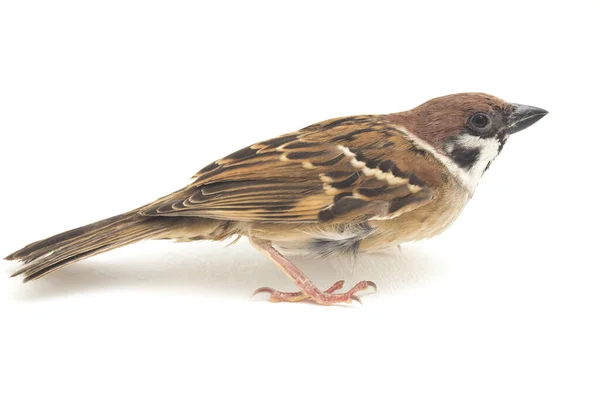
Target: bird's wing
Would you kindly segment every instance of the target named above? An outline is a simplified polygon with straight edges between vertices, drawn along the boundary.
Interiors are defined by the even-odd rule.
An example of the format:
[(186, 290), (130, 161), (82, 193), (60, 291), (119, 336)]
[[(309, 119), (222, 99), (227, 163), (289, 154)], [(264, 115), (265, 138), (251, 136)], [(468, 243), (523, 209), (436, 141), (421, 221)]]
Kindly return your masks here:
[(295, 132), (249, 146), (205, 167), (194, 176), (194, 182), (180, 191), (156, 201), (141, 209), (143, 216), (199, 216), (208, 218), (251, 222), (306, 223), (322, 222), (331, 223), (361, 222), (373, 219), (389, 219), (426, 204), (433, 199), (434, 193), (407, 163), (397, 162), (393, 156), (408, 151), (406, 140), (398, 131), (372, 116), (359, 116), (325, 121)]

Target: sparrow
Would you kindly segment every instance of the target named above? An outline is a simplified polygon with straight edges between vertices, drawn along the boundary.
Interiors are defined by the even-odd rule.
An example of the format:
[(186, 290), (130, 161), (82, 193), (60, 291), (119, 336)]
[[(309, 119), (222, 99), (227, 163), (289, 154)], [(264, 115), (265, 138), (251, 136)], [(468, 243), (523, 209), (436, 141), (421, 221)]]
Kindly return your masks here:
[(68, 265), (98, 254), (146, 239), (203, 240), (221, 241), (230, 238), (247, 237), (252, 245), (272, 260), (298, 287), (299, 292), (284, 292), (269, 288), (261, 288), (256, 291), (269, 293), (271, 301), (293, 302), (307, 300), (323, 305), (360, 301), (356, 293), (376, 286), (372, 281), (361, 281), (345, 293), (339, 293), (344, 281), (337, 282), (325, 290), (320, 290), (303, 272), (284, 256), (285, 251), (299, 250), (322, 256), (375, 251), (407, 242), (436, 236), (452, 224), (473, 195), (480, 179), (500, 152), (511, 135), (530, 126), (547, 114), (544, 109), (508, 102), (484, 93), (462, 93), (435, 98), (409, 111), (388, 114), (351, 116), (326, 120), (293, 132), (251, 145), (209, 164), (194, 175), (190, 185), (139, 208), (32, 243), (5, 257), (25, 264), (11, 276), (24, 275), (24, 281), (35, 280)]

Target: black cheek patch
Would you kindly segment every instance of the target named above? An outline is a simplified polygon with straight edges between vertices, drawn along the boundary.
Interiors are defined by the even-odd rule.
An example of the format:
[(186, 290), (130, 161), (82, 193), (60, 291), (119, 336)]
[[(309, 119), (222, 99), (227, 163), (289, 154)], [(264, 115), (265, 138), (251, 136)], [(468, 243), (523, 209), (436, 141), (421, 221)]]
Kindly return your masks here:
[(469, 169), (478, 161), (480, 154), (480, 149), (476, 148), (472, 148), (460, 147), (456, 146), (452, 151), (450, 155), (453, 160), (455, 161), (458, 166), (464, 169)]

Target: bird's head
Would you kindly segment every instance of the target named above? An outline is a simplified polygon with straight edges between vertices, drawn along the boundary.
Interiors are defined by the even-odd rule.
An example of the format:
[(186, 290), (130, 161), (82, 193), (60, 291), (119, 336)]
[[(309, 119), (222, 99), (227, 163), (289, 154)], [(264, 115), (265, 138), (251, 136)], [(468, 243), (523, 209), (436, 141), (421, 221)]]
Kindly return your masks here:
[(481, 93), (462, 93), (435, 98), (405, 113), (406, 128), (419, 140), (432, 147), (436, 153), (452, 161), (470, 188), (474, 189), (479, 179), (502, 149), (509, 136), (532, 125), (548, 113), (544, 109), (507, 102), (493, 96)]

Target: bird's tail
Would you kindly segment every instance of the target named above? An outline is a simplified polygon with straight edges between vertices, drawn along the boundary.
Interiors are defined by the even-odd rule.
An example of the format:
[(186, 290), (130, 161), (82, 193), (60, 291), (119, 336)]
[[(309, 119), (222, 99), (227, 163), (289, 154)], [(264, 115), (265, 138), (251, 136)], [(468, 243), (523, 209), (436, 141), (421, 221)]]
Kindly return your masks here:
[(169, 231), (172, 227), (171, 218), (144, 217), (135, 210), (58, 234), (40, 241), (32, 243), (6, 257), (7, 260), (18, 260), (25, 264), (24, 267), (15, 272), (12, 276), (24, 275), (24, 282), (36, 279), (77, 261), (123, 246), (146, 239), (157, 238)]

